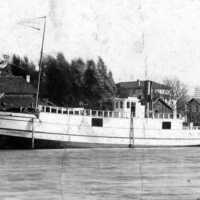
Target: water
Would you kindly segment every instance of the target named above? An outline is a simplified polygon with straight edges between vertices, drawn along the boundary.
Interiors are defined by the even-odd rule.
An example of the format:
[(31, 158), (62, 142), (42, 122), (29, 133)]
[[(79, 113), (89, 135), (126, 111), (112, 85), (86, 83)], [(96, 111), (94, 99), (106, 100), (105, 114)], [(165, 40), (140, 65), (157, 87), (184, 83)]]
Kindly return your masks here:
[(0, 199), (3, 200), (57, 200), (77, 200), (81, 199), (92, 200), (127, 200), (125, 199), (154, 200), (179, 200), (200, 199), (200, 148), (157, 148), (141, 149), (76, 149), (54, 150), (45, 150), (5, 151), (1, 151), (0, 156)]

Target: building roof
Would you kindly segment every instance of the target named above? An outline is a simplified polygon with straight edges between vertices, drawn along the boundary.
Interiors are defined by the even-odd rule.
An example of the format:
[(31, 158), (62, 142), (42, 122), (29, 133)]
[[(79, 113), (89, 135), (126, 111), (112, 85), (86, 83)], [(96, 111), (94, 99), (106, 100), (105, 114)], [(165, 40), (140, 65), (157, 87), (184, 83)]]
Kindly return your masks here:
[(189, 101), (187, 102), (189, 103), (193, 101), (198, 102), (196, 103), (200, 104), (200, 98), (193, 98)]
[[(144, 87), (144, 85), (145, 81), (138, 80), (136, 81), (124, 82), (120, 82), (116, 84), (118, 87), (129, 88), (140, 88)], [(155, 89), (160, 89), (169, 90), (170, 88), (169, 86), (162, 84), (152, 81), (151, 80), (152, 84), (152, 88)]]
[[(117, 88), (117, 96), (122, 97), (120, 98), (125, 98), (129, 96), (133, 96), (142, 97), (144, 94), (145, 84), (148, 80), (147, 81), (143, 81), (137, 80), (138, 81), (124, 82), (120, 82), (116, 84)], [(151, 85), (152, 90), (162, 90), (169, 91), (170, 89), (170, 87), (163, 84), (158, 83), (153, 81), (151, 81)], [(162, 95), (164, 95), (163, 93)]]
[(36, 94), (36, 89), (29, 83), (27, 83), (25, 79), (21, 77), (17, 76), (1, 76), (0, 79), (0, 93), (13, 94)]

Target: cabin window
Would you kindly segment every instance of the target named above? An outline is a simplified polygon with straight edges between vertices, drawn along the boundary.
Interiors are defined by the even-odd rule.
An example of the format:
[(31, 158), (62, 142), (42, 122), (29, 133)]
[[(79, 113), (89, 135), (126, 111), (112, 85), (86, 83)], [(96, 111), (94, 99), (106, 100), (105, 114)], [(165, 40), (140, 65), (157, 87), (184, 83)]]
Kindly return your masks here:
[(162, 122), (162, 129), (171, 129), (171, 122)]
[(124, 102), (120, 101), (120, 108), (123, 108), (123, 103)]
[(68, 110), (64, 110), (63, 113), (64, 114), (68, 114)]
[(75, 111), (75, 115), (79, 115), (79, 111)]
[(96, 110), (92, 110), (92, 116), (94, 116), (98, 113), (97, 112)]
[(103, 112), (102, 111), (98, 111), (98, 116), (103, 116)]
[(73, 110), (71, 110), (70, 109), (69, 114), (73, 115)]
[(130, 102), (127, 102), (127, 108), (130, 108)]
[(116, 102), (116, 108), (118, 108), (118, 102)]
[(101, 127), (103, 127), (103, 119), (101, 118), (92, 118), (92, 126)]
[(131, 104), (131, 113), (133, 117), (135, 116), (136, 106), (136, 105), (133, 101)]
[(52, 108), (51, 112), (54, 113), (56, 113), (56, 109), (54, 108)]

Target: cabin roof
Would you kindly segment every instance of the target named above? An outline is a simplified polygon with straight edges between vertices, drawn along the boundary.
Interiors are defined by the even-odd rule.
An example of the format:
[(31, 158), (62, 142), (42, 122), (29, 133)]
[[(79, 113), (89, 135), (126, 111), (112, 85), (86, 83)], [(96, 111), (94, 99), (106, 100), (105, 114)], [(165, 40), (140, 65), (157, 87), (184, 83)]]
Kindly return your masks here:
[(189, 101), (188, 102), (187, 104), (191, 103), (193, 101), (198, 102), (196, 103), (200, 104), (200, 98), (193, 98)]

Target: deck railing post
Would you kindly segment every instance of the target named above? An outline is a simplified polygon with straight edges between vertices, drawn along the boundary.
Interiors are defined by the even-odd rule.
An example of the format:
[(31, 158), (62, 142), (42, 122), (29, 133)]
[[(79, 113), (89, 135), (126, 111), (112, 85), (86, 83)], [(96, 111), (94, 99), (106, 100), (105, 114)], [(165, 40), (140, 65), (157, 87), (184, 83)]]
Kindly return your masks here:
[(36, 148), (35, 147), (35, 143), (34, 132), (35, 132), (34, 127), (34, 118), (32, 118), (32, 149)]
[(130, 126), (129, 141), (129, 148), (134, 148), (134, 133), (133, 122), (134, 124), (133, 119), (133, 113), (131, 113), (130, 120)]

